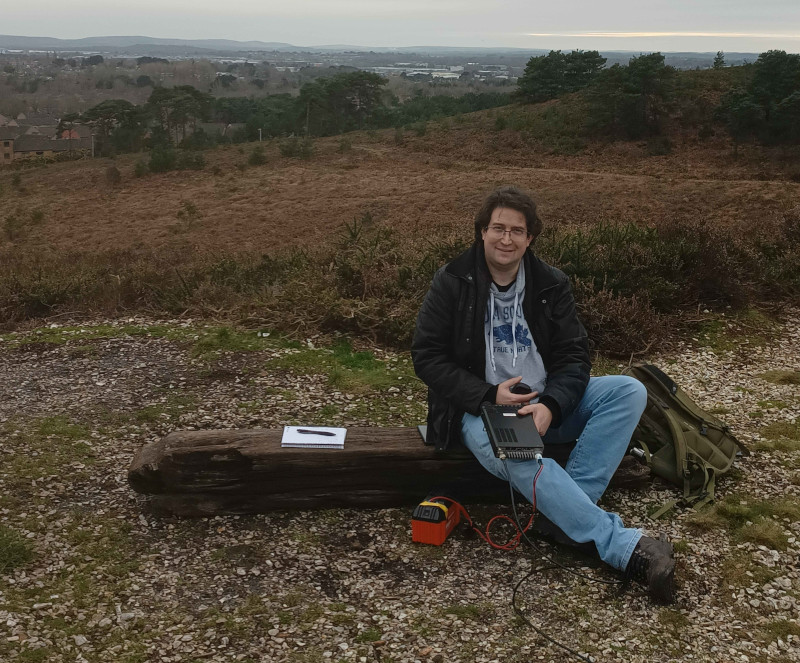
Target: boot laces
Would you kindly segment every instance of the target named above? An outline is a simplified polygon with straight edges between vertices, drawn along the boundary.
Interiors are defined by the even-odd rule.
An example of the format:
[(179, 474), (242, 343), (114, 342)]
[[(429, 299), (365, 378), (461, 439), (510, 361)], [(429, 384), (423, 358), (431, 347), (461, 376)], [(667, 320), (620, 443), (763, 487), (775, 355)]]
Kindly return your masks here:
[(647, 583), (647, 572), (649, 568), (649, 560), (637, 547), (631, 556), (625, 571), (624, 577), (626, 582), (633, 580), (642, 583)]

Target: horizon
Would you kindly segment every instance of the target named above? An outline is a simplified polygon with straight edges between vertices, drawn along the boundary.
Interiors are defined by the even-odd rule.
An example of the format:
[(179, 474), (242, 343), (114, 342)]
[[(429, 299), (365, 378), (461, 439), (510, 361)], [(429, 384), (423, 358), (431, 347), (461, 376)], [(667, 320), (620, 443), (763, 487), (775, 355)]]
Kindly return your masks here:
[(361, 48), (400, 49), (432, 47), (549, 50), (645, 51), (714, 53), (718, 51), (757, 53), (775, 49), (796, 52), (800, 49), (800, 4), (793, 0), (765, 0), (756, 4), (738, 0), (659, 0), (644, 8), (633, 0), (611, 0), (601, 7), (588, 0), (577, 0), (550, 8), (545, 15), (526, 0), (502, 0), (492, 4), (477, 0), (442, 0), (434, 6), (421, 0), (408, 0), (400, 6), (389, 0), (297, 0), (289, 5), (275, 0), (243, 0), (234, 7), (222, 7), (208, 0), (141, 0), (136, 7), (109, 7), (98, 0), (78, 0), (70, 5), (50, 8), (45, 14), (30, 6), (13, 6), (3, 11), (5, 34), (80, 40), (94, 36), (136, 36), (168, 34), (157, 39), (216, 39), (289, 43), (302, 49), (331, 45), (346, 45)]
[[(244, 44), (255, 42), (294, 47), (298, 49), (320, 50), (328, 48), (351, 48), (366, 52), (375, 49), (389, 52), (396, 50), (455, 49), (467, 51), (471, 50), (514, 51), (539, 51), (560, 50), (566, 52), (577, 50), (597, 50), (601, 52), (634, 54), (641, 53), (659, 52), (669, 54), (688, 53), (713, 55), (720, 51), (732, 54), (756, 55), (769, 49), (753, 50), (731, 49), (726, 50), (719, 48), (711, 50), (687, 49), (677, 49), (673, 50), (659, 49), (565, 47), (525, 47), (502, 45), (460, 45), (456, 46), (440, 44), (417, 44), (385, 46), (331, 42), (323, 44), (300, 44), (283, 41), (263, 39), (234, 39), (226, 36), (220, 37), (182, 37), (136, 34), (97, 34), (78, 37), (56, 37), (52, 35), (39, 35), (2, 34), (0, 37), (12, 37), (16, 39), (56, 39), (67, 42), (106, 39), (132, 39), (137, 38), (176, 42), (226, 41)], [(777, 49), (793, 53), (800, 53), (800, 43), (797, 50)], [(18, 50), (16, 47), (7, 50)]]
[[(720, 51), (727, 54), (756, 55), (770, 49), (756, 50), (726, 49), (704, 50), (682, 50), (617, 48), (539, 47), (501, 46), (482, 46), (474, 45), (452, 46), (440, 44), (420, 44), (385, 46), (340, 43), (314, 44), (299, 44), (274, 40), (256, 39), (243, 40), (226, 37), (168, 37), (149, 35), (100, 34), (81, 37), (55, 37), (51, 35), (20, 35), (2, 34), (0, 37), (11, 37), (17, 39), (56, 39), (67, 42), (103, 39), (150, 39), (167, 42), (181, 42), (224, 41), (242, 44), (260, 42), (266, 44), (278, 44), (295, 48), (299, 51), (346, 48), (366, 52), (375, 49), (391, 52), (395, 50), (400, 51), (418, 50), (423, 52), (427, 49), (447, 49), (467, 51), (540, 51), (559, 50), (566, 52), (577, 50), (595, 50), (608, 53), (628, 53), (633, 54), (658, 52), (668, 54), (689, 53), (703, 55), (714, 55)], [(11, 51), (32, 49), (23, 47), (15, 47), (6, 49)], [(134, 46), (109, 46), (109, 48), (131, 48)], [(800, 53), (800, 48), (794, 52), (784, 49), (775, 49), (793, 53)], [(98, 49), (95, 44), (86, 48)], [(148, 43), (144, 42), (136, 45), (148, 46)]]

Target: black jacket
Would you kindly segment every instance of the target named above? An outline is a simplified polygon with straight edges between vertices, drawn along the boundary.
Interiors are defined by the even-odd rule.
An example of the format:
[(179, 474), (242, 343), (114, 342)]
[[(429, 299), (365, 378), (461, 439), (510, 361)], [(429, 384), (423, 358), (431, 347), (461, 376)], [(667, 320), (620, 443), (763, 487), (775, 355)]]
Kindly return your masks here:
[[(426, 442), (442, 449), (460, 441), (460, 419), (465, 411), (478, 416), (481, 403), (496, 396), (496, 386), (485, 382), (485, 348), (484, 325), (491, 278), (486, 265), (482, 243), (476, 241), (470, 249), (437, 271), (419, 312), (412, 347), (412, 358), (417, 375), (428, 385), (428, 429)], [(547, 372), (547, 385), (539, 400), (553, 412), (553, 426), (557, 426), (579, 404), (589, 379), (590, 365), (587, 335), (578, 318), (568, 278), (562, 271), (548, 265), (528, 251), (523, 256), (526, 280), (523, 311)]]

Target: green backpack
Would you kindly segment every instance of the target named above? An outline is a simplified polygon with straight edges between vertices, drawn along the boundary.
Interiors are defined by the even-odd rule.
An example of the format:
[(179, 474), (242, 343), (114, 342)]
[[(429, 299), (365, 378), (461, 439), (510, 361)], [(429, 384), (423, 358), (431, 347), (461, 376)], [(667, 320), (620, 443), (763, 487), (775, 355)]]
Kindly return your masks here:
[(677, 385), (673, 380), (654, 365), (637, 363), (623, 372), (641, 381), (647, 389), (647, 406), (632, 436), (629, 452), (647, 464), (652, 473), (684, 489), (682, 499), (670, 502), (653, 514), (652, 518), (658, 518), (678, 503), (687, 506), (698, 507), (714, 500), (715, 478), (729, 470), (738, 454), (749, 455), (749, 451), (730, 433), (729, 427), (713, 415), (699, 408)]

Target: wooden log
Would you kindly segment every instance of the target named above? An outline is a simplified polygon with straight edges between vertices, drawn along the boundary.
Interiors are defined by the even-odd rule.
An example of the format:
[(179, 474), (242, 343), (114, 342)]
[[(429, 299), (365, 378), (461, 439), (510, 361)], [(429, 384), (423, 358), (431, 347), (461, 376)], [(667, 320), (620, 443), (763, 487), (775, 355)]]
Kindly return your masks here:
[[(508, 485), (486, 472), (465, 448), (438, 454), (432, 447), (423, 445), (415, 428), (349, 428), (344, 449), (310, 449), (280, 448), (282, 430), (219, 430), (174, 432), (156, 442), (146, 445), (135, 455), (128, 472), (129, 483), (136, 492), (150, 496), (150, 505), (155, 511), (184, 516), (260, 513), (276, 510), (312, 509), (350, 507), (362, 508), (391, 507), (416, 504), (433, 489), (443, 490), (468, 503), (508, 501)], [(638, 471), (639, 480), (647, 474)], [(559, 450), (568, 454), (570, 447)]]

